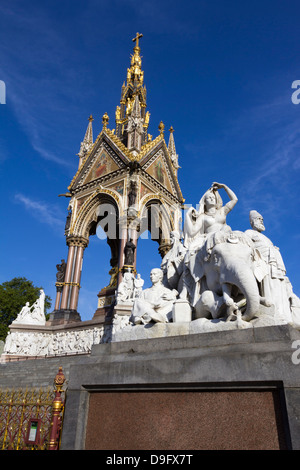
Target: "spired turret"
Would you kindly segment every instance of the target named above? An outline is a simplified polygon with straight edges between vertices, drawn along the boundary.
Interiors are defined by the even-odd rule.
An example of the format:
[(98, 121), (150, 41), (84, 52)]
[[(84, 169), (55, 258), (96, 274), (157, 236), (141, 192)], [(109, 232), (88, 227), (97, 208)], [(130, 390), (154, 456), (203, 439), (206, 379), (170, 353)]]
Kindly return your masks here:
[(93, 132), (92, 123), (94, 119), (93, 118), (90, 114), (89, 121), (85, 135), (83, 140), (81, 143), (80, 150), (78, 154), (79, 158), (79, 167), (80, 167), (87, 154), (93, 145)]
[[(127, 81), (122, 84), (120, 106), (117, 106), (116, 113), (116, 134), (123, 144), (129, 148), (139, 151), (142, 145), (146, 143), (148, 139), (147, 134), (148, 124), (149, 126), (150, 113), (146, 111), (146, 88), (144, 85), (144, 73), (141, 68), (142, 62), (140, 54), (139, 40), (143, 35), (138, 32), (136, 36), (133, 40), (135, 43), (134, 52), (131, 56), (131, 66), (127, 70)], [(133, 122), (138, 128), (139, 139), (136, 134), (132, 135)], [(134, 141), (136, 145), (132, 145)]]
[(170, 134), (169, 138), (168, 149), (171, 160), (175, 170), (177, 176), (177, 171), (179, 167), (178, 162), (178, 156), (176, 152), (175, 144), (174, 135), (173, 136), (174, 130), (172, 126), (171, 127), (169, 130)]

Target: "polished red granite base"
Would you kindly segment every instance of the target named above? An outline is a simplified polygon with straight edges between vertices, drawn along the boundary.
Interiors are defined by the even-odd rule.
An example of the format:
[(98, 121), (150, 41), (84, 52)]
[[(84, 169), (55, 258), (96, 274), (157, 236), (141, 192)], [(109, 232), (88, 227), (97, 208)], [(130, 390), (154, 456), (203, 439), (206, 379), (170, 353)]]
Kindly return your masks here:
[(90, 398), (85, 449), (128, 450), (226, 450), (285, 449), (284, 431), (278, 391), (254, 390), (228, 391), (175, 391), (111, 392), (91, 393)]

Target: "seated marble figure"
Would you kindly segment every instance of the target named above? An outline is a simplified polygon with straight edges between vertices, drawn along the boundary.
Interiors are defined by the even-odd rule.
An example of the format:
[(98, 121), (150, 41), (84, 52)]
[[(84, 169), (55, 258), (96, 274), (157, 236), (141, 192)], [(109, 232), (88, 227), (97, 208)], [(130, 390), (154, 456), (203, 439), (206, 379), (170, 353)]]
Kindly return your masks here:
[(134, 324), (146, 324), (150, 322), (162, 322), (164, 323), (169, 322), (172, 316), (172, 308), (178, 293), (175, 289), (172, 290), (165, 287), (162, 282), (163, 278), (163, 271), (158, 268), (151, 269), (150, 278), (152, 283), (151, 287), (142, 291), (140, 298), (135, 299), (132, 311), (131, 320)]
[(132, 301), (134, 289), (134, 277), (132, 273), (128, 272), (127, 272), (125, 273), (124, 274), (123, 279), (118, 287), (116, 301), (117, 299), (117, 304), (131, 303)]
[[(184, 227), (184, 246), (191, 250), (195, 249), (198, 250), (205, 242), (209, 251), (214, 239), (214, 234), (221, 231), (225, 234), (231, 234), (231, 229), (226, 222), (226, 217), (236, 204), (238, 199), (234, 192), (224, 184), (214, 182), (209, 190), (207, 190), (200, 200), (198, 210), (192, 207), (187, 212)], [(230, 200), (224, 205), (218, 190), (223, 188), (227, 194)]]

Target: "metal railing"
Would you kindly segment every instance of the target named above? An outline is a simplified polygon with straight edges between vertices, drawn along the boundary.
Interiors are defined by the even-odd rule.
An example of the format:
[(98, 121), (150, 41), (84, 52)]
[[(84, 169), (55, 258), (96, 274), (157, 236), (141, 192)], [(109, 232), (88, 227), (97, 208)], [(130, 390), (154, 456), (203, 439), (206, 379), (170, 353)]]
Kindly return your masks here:
[(55, 390), (53, 388), (41, 389), (20, 389), (0, 390), (0, 450), (57, 450), (59, 447), (59, 443), (62, 427), (66, 392), (62, 388), (65, 382), (65, 378), (62, 372), (62, 367), (59, 371), (54, 380)]

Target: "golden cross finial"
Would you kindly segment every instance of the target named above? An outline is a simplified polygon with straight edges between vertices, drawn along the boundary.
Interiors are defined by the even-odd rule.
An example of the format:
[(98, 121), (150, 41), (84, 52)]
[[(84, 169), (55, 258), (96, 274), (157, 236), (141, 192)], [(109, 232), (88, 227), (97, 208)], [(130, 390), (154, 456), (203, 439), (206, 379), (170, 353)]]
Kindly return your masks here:
[(134, 47), (139, 47), (139, 40), (142, 36), (143, 38), (143, 34), (137, 32), (136, 35), (136, 37), (131, 40), (134, 42), (136, 42), (136, 46)]

